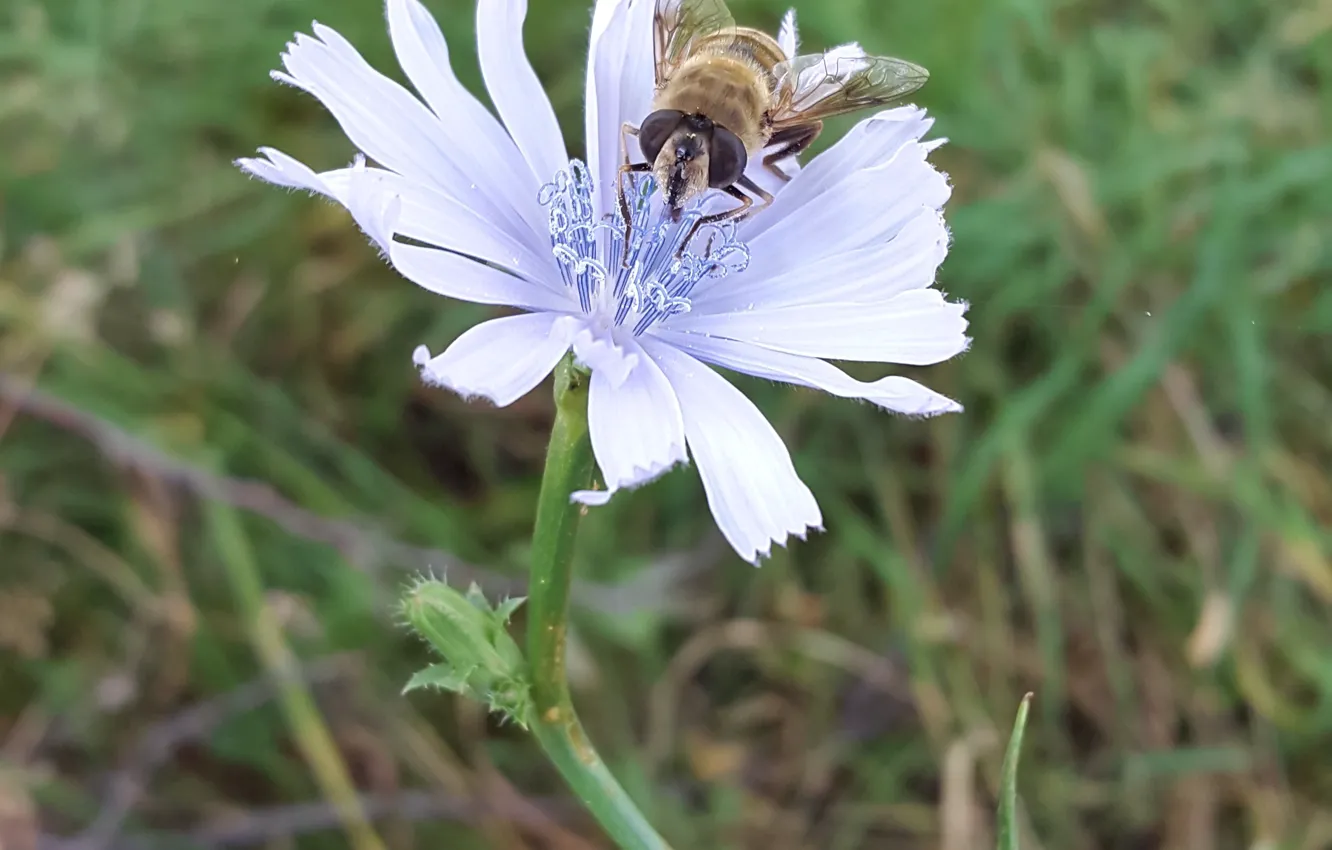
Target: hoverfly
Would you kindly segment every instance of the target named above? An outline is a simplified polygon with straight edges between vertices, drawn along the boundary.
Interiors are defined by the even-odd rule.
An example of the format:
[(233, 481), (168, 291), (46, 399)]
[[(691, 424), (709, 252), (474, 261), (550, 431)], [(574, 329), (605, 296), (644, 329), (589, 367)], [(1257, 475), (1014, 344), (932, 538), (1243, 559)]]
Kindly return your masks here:
[(744, 173), (751, 158), (764, 151), (763, 166), (783, 182), (791, 179), (777, 164), (806, 150), (821, 132), (824, 119), (892, 102), (922, 87), (929, 75), (924, 68), (902, 59), (867, 56), (852, 46), (810, 55), (788, 55), (777, 38), (755, 29), (736, 26), (723, 0), (656, 0), (653, 22), (655, 73), (655, 93), (651, 111), (637, 128), (626, 122), (622, 133), (637, 136), (646, 163), (630, 163), (626, 144), (619, 182), (627, 172), (651, 172), (673, 219), (678, 220), (685, 204), (709, 188), (720, 189), (740, 203), (738, 207), (702, 217), (693, 228), (745, 217), (770, 204), (774, 197)]

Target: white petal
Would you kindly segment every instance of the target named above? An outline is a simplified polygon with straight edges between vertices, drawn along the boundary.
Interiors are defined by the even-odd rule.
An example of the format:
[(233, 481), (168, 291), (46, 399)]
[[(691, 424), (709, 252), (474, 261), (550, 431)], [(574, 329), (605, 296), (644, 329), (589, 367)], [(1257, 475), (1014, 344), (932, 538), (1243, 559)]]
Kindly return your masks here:
[(387, 11), (390, 33), (397, 58), (414, 86), (438, 118), (440, 130), (461, 166), (484, 190), (507, 200), (543, 240), (547, 233), (547, 217), (537, 200), (541, 184), (526, 166), (521, 153), (497, 119), (458, 80), (451, 69), (447, 44), (435, 20), (418, 0), (387, 0)]
[[(266, 159), (240, 159), (237, 165), (250, 174), (278, 185), (304, 189), (324, 195), (350, 209), (350, 188), (353, 175), (359, 174), (387, 196), (398, 196), (400, 204), (393, 232), (441, 248), (479, 258), (560, 291), (564, 288), (550, 251), (534, 252), (527, 244), (485, 220), (475, 210), (432, 187), (383, 169), (365, 167), (340, 169), (317, 174), (300, 162), (275, 149), (260, 148)], [(376, 239), (382, 249), (386, 242)]]
[(595, 373), (600, 373), (611, 382), (611, 387), (618, 387), (627, 380), (641, 356), (641, 349), (635, 344), (627, 344), (617, 339), (615, 335), (604, 332), (594, 332), (590, 327), (576, 335), (572, 345), (577, 363)]
[(858, 381), (824, 360), (774, 351), (745, 343), (698, 334), (681, 333), (657, 329), (653, 336), (706, 362), (753, 376), (818, 389), (843, 398), (863, 399), (891, 412), (924, 417), (963, 410), (958, 403), (910, 379), (900, 376), (890, 376), (871, 382)]
[(754, 563), (770, 553), (772, 543), (784, 544), (790, 534), (804, 536), (807, 529), (821, 527), (821, 514), (812, 493), (798, 477), (782, 439), (753, 404), (744, 395), (713, 370), (692, 357), (658, 341), (644, 337), (643, 347), (662, 369), (679, 398), (689, 450), (700, 473), (710, 509), (725, 538), (744, 559)]
[[(537, 252), (502, 228), (495, 227), (469, 207), (431, 187), (414, 182), (395, 173), (381, 169), (365, 169), (365, 179), (376, 180), (382, 191), (402, 198), (402, 209), (394, 231), (398, 234), (441, 248), (478, 258), (562, 291), (564, 287), (550, 249)], [(342, 201), (352, 168), (321, 173), (319, 177), (334, 193), (335, 199)]]
[(949, 302), (935, 289), (917, 289), (904, 292), (891, 299), (875, 303), (817, 303), (791, 307), (764, 308), (724, 314), (696, 315), (691, 312), (672, 319), (671, 329), (723, 337), (785, 352), (819, 358), (924, 365), (940, 362), (964, 351), (969, 343), (966, 334), (965, 303)]
[[(872, 245), (892, 238), (908, 222), (915, 219), (921, 209), (941, 209), (951, 192), (945, 177), (928, 163), (926, 146), (914, 142), (906, 145), (888, 162), (851, 173), (754, 237), (743, 232), (740, 237), (747, 241), (753, 258), (746, 273), (771, 275), (802, 264), (820, 262), (844, 252)], [(813, 169), (813, 163), (791, 182), (788, 192)], [(787, 192), (778, 195), (778, 202), (786, 199)]]
[(577, 303), (564, 292), (484, 264), (462, 254), (393, 241), (390, 247), (390, 259), (395, 268), (405, 277), (423, 288), (441, 295), (469, 302), (510, 306), (531, 310), (577, 311)]
[(784, 16), (780, 26), (777, 38), (778, 43), (788, 60), (797, 56), (798, 46), (798, 33), (796, 23), (796, 12), (792, 7)]
[(570, 501), (590, 507), (599, 507), (608, 504), (615, 491), (605, 490), (579, 490), (571, 494)]
[(526, 0), (479, 0), (477, 11), (478, 54), (484, 80), (492, 101), (510, 134), (522, 153), (539, 185), (550, 181), (558, 171), (568, 167), (568, 160), (559, 126), (550, 102), (526, 55), (523, 44), (522, 28), (527, 8)]
[(335, 117), (350, 140), (377, 163), (412, 180), (429, 185), (473, 207), (483, 217), (538, 246), (530, 224), (498, 193), (484, 191), (460, 164), (451, 149), (440, 121), (403, 87), (374, 70), (345, 39), (329, 28), (315, 23), (313, 28), (317, 38), (298, 33), (282, 58), (288, 73), (274, 72), (274, 78), (303, 89), (319, 99)]
[[(597, 0), (593, 16), (588, 59), (585, 101), (586, 131), (588, 164), (596, 186), (597, 218), (613, 209), (618, 170), (623, 161), (621, 135), (623, 124), (627, 122), (637, 126), (650, 112), (654, 86), (654, 70), (651, 27), (653, 4), (648, 0)], [(626, 142), (632, 161), (643, 161), (636, 138), (630, 136)]]
[[(938, 268), (947, 254), (949, 234), (941, 213), (931, 208), (922, 208), (891, 239), (812, 261), (798, 263), (769, 277), (757, 270), (741, 272), (691, 297), (691, 315), (741, 311), (758, 307), (771, 307), (828, 302), (865, 303), (887, 300), (904, 291), (932, 286)], [(664, 321), (671, 326), (672, 317)]]
[(402, 200), (390, 192), (381, 191), (381, 186), (375, 175), (382, 170), (365, 168), (364, 157), (358, 155), (355, 166), (340, 171), (335, 185), (326, 179), (330, 174), (318, 174), (301, 162), (273, 148), (259, 148), (265, 158), (244, 158), (236, 160), (237, 166), (251, 175), (280, 186), (303, 189), (322, 195), (344, 206), (361, 228), (383, 252), (387, 252), (402, 209)]
[(861, 121), (836, 143), (807, 163), (763, 213), (746, 221), (741, 229), (741, 238), (749, 242), (793, 213), (801, 213), (803, 205), (819, 195), (852, 178), (854, 173), (890, 161), (904, 145), (919, 140), (932, 126), (932, 119), (927, 118), (925, 110), (912, 106), (904, 106), (881, 112)]
[(567, 350), (581, 322), (574, 317), (545, 313), (529, 313), (489, 320), (470, 329), (457, 338), (442, 354), (429, 359), (429, 352), (419, 347), (414, 357), (425, 382), (452, 390), (465, 398), (484, 397), (501, 407), (508, 405), (536, 387), (554, 368)]
[(307, 166), (294, 158), (273, 148), (262, 147), (257, 150), (264, 158), (242, 158), (235, 161), (237, 166), (252, 176), (273, 184), (285, 187), (303, 189), (333, 198), (332, 192), (319, 175)]
[[(616, 491), (636, 487), (658, 477), (676, 464), (686, 460), (684, 424), (675, 392), (658, 366), (648, 357), (640, 355), (625, 380), (617, 384), (603, 371), (592, 371), (588, 409), (590, 436), (597, 463), (607, 487), (607, 491), (580, 491), (573, 498), (584, 503), (603, 501)], [(628, 343), (636, 350), (638, 344)]]
[(401, 198), (386, 191), (377, 179), (367, 171), (363, 157), (358, 157), (355, 167), (351, 169), (345, 190), (345, 205), (360, 227), (386, 255), (389, 251), (402, 206)]

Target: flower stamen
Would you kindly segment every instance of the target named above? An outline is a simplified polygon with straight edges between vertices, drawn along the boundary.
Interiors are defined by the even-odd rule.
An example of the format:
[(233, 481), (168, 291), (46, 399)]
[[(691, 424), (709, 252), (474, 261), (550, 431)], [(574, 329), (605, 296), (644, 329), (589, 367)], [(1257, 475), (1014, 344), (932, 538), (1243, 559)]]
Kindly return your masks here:
[(650, 174), (625, 174), (623, 204), (616, 204), (616, 211), (595, 220), (593, 198), (594, 184), (586, 165), (575, 159), (540, 190), (538, 201), (549, 210), (551, 249), (566, 285), (577, 292), (581, 310), (620, 327), (628, 326), (637, 337), (661, 319), (690, 311), (690, 293), (704, 280), (721, 278), (746, 268), (750, 258), (748, 246), (736, 238), (734, 223), (706, 224), (691, 236), (695, 223), (705, 215), (700, 201), (673, 221), (657, 198), (656, 183)]

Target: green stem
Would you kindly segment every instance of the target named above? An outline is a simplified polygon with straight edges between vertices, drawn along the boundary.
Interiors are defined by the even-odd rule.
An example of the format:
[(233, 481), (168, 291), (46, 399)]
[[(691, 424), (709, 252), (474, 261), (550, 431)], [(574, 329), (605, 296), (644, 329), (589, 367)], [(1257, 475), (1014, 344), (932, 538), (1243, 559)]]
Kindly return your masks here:
[(276, 681), (278, 702), (294, 735), (296, 746), (309, 765), (316, 781), (342, 821), (354, 850), (384, 850), (384, 844), (366, 817), (346, 763), (308, 688), (298, 675), (299, 662), (289, 646), (271, 607), (266, 603), (264, 583), (240, 519), (233, 508), (217, 503), (206, 503), (206, 513), (214, 543), (237, 597), (239, 610), (248, 626), (250, 639), (263, 664)]
[(528, 620), (527, 645), (535, 710), (531, 728), (549, 758), (605, 830), (625, 850), (669, 850), (669, 846), (652, 828), (591, 746), (572, 705), (566, 680), (565, 653), (573, 552), (582, 507), (569, 501), (572, 492), (590, 487), (593, 463), (587, 420), (588, 379), (566, 358), (555, 371), (556, 415), (538, 502), (527, 612)]

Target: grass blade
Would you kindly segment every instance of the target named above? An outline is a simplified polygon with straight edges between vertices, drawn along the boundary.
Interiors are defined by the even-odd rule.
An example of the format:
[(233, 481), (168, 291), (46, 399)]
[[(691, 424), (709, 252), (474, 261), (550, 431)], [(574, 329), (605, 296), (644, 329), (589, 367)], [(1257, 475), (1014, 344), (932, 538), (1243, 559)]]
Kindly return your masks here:
[(1003, 763), (1002, 770), (997, 830), (997, 850), (1019, 850), (1019, 830), (1017, 824), (1017, 776), (1021, 747), (1033, 694), (1028, 693), (1021, 701)]

